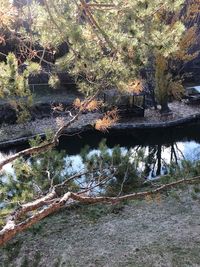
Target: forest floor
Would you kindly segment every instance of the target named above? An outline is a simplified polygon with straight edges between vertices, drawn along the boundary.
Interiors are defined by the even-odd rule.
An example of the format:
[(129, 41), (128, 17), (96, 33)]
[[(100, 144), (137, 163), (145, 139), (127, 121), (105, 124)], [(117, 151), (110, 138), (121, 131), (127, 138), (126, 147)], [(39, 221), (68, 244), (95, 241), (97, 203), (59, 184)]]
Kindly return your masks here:
[[(0, 143), (5, 142), (9, 140), (14, 140), (19, 139), (24, 137), (28, 137), (39, 134), (43, 134), (49, 130), (55, 132), (59, 128), (61, 123), (64, 123), (69, 120), (69, 116), (61, 116), (57, 117), (52, 117), (28, 122), (21, 124), (13, 124), (15, 125), (7, 124), (1, 125), (0, 130)], [(169, 116), (162, 116), (159, 111), (153, 108), (145, 110), (145, 117), (135, 118), (135, 117), (127, 119), (120, 120), (116, 125), (120, 126), (121, 125), (125, 125), (126, 123), (134, 125), (135, 124), (158, 124), (164, 122), (174, 121), (194, 115), (200, 114), (200, 106), (193, 106), (187, 105), (181, 102), (175, 101), (169, 104), (171, 111), (172, 109), (172, 114)], [(74, 123), (71, 127), (77, 129), (81, 130), (82, 127), (89, 124), (90, 125), (94, 124), (95, 120), (102, 116), (101, 112), (92, 113), (84, 114), (79, 117), (79, 120)]]
[(75, 208), (65, 209), (45, 219), (27, 231), (19, 235), (0, 250), (0, 266), (3, 267), (62, 267), (175, 267), (200, 267), (200, 188), (196, 186), (195, 192), (193, 187), (175, 191), (171, 191), (164, 195), (158, 196), (153, 201), (150, 199), (133, 201), (126, 203), (114, 205), (92, 205), (76, 206)]

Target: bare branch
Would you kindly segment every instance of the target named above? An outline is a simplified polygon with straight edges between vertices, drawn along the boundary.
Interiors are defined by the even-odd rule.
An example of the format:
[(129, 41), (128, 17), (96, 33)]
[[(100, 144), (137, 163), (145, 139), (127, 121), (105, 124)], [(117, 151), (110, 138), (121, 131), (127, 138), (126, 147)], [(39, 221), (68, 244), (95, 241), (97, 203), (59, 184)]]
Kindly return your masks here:
[(6, 225), (0, 232), (0, 245), (2, 245), (11, 239), (18, 233), (19, 233), (28, 228), (42, 219), (58, 210), (62, 208), (68, 200), (70, 198), (71, 194), (72, 193), (68, 192), (58, 201), (53, 202), (52, 204), (46, 207), (40, 211), (30, 217), (24, 221), (18, 224), (14, 224), (16, 223), (12, 220), (8, 221)]
[[(91, 197), (83, 193), (76, 193), (68, 192), (58, 199), (56, 198), (54, 202), (55, 192), (51, 193), (45, 197), (35, 201), (31, 203), (28, 203), (22, 206), (20, 210), (15, 212), (11, 218), (8, 221), (4, 227), (0, 232), (0, 245), (3, 245), (17, 234), (23, 231), (47, 216), (59, 210), (67, 204), (65, 203), (72, 204), (77, 202), (90, 204), (103, 203), (110, 203), (114, 204), (120, 202), (120, 201), (138, 199), (145, 198), (146, 196), (155, 195), (159, 193), (182, 184), (190, 184), (194, 183), (199, 182), (200, 176), (188, 179), (182, 179), (175, 182), (170, 183), (162, 185), (154, 190), (142, 192), (134, 193), (122, 196), (116, 197)], [(36, 208), (40, 207), (46, 204), (44, 208), (35, 213), (30, 217), (19, 223), (16, 222), (18, 218), (26, 213), (26, 212), (31, 211)]]
[(134, 193), (122, 196), (116, 197), (86, 197), (79, 194), (71, 193), (71, 198), (75, 200), (79, 201), (82, 203), (94, 204), (97, 203), (116, 203), (120, 201), (138, 199), (143, 198), (150, 195), (154, 195), (158, 193), (177, 186), (181, 184), (189, 184), (197, 182), (200, 180), (200, 176), (198, 176), (193, 178), (187, 179), (183, 179), (167, 184), (162, 185), (159, 187), (153, 190), (149, 191)]

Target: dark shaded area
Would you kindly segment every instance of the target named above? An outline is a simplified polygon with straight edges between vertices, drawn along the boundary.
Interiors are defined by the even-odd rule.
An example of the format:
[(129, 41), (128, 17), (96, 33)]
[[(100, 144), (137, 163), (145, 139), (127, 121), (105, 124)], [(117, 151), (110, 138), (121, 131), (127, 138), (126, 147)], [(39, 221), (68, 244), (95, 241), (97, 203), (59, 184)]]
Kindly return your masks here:
[[(50, 103), (39, 103), (34, 105), (28, 109), (30, 113), (30, 120), (42, 119), (51, 117), (52, 116), (58, 117), (61, 113), (57, 112), (58, 113), (52, 111), (52, 105), (55, 106), (62, 104), (64, 108), (68, 109), (72, 106), (69, 105), (69, 103), (63, 102), (54, 102)], [(0, 105), (0, 124), (6, 123), (11, 124), (13, 124), (17, 122), (17, 111), (12, 105), (8, 104), (2, 104), (4, 105)]]
[[(200, 122), (194, 121), (195, 122), (188, 123), (178, 126), (150, 128), (138, 128), (127, 130), (129, 129), (110, 129), (109, 132), (104, 133), (97, 131), (91, 126), (85, 127), (84, 131), (76, 134), (72, 133), (66, 134), (60, 138), (60, 142), (58, 148), (60, 150), (64, 149), (68, 154), (72, 155), (79, 154), (81, 150), (85, 145), (89, 145), (93, 149), (97, 148), (102, 139), (106, 138), (106, 143), (109, 148), (113, 148), (114, 146), (119, 145), (122, 147), (130, 148), (138, 145), (143, 146), (149, 146), (162, 145), (169, 146), (175, 142), (194, 141), (197, 143), (200, 143)], [(7, 152), (14, 149), (18, 151), (22, 150), (28, 147), (28, 142), (25, 136), (21, 142), (11, 142), (11, 143), (1, 147), (1, 151)]]
[(116, 130), (111, 130), (107, 133), (102, 133), (98, 131), (94, 130), (89, 130), (85, 132), (72, 136), (64, 136), (60, 138), (59, 149), (66, 149), (67, 153), (72, 154), (79, 154), (81, 149), (86, 145), (88, 145), (92, 148), (97, 148), (99, 143), (103, 138), (107, 138), (107, 145), (111, 148), (117, 145), (123, 146), (128, 148), (133, 147), (139, 145), (143, 146), (164, 145), (170, 145), (173, 143), (181, 141), (194, 141), (200, 144), (200, 123), (193, 123), (184, 126), (176, 127), (163, 128), (151, 129), (137, 129), (124, 131)]

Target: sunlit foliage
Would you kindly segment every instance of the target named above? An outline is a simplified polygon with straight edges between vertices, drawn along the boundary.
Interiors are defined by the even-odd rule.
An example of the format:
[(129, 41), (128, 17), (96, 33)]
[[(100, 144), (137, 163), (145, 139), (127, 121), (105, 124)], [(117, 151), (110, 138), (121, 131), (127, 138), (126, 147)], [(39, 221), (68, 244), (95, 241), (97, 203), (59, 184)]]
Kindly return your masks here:
[[(64, 56), (57, 61), (57, 68), (61, 70), (66, 70), (78, 79), (76, 80), (81, 91), (87, 95), (92, 94), (100, 89), (109, 89), (114, 87), (120, 89), (132, 90), (134, 81), (141, 80), (140, 74), (140, 70), (146, 68), (151, 67), (153, 74), (153, 82), (159, 89), (159, 84), (157, 80), (156, 68), (160, 68), (157, 58), (160, 57), (166, 62), (166, 68), (165, 72), (171, 72), (171, 61), (176, 59), (182, 62), (191, 60), (197, 56), (197, 53), (190, 54), (189, 52), (195, 41), (196, 30), (194, 26), (187, 31), (187, 25), (188, 15), (182, 16), (185, 0), (179, 0), (176, 1), (168, 0), (164, 2), (160, 0), (152, 1), (122, 1), (118, 0), (112, 1), (91, 1), (87, 4), (86, 1), (75, 1), (61, 0), (55, 4), (53, 0), (45, 0), (43, 5), (35, 3), (31, 9), (34, 20), (31, 26), (33, 31), (37, 32), (35, 39), (40, 41), (44, 47), (53, 47), (56, 49), (57, 45), (64, 41), (68, 44), (70, 49), (69, 53)], [(157, 98), (159, 103), (162, 104), (161, 97), (167, 103), (169, 95), (177, 95), (177, 88), (182, 89), (180, 85), (182, 81), (180, 77), (175, 79), (171, 78), (171, 82), (164, 88), (157, 90)], [(186, 14), (190, 14), (194, 7), (189, 5)], [(30, 12), (30, 8), (24, 6), (24, 13)], [(176, 89), (173, 94), (172, 86), (176, 83)], [(139, 91), (142, 89), (137, 86), (134, 90)], [(167, 75), (163, 75), (162, 79), (167, 79)]]
[(118, 113), (117, 114), (117, 109), (113, 109), (115, 110), (109, 111), (103, 116), (103, 118), (96, 120), (95, 125), (95, 129), (101, 131), (105, 132), (108, 131), (109, 128), (119, 120)]
[(18, 68), (18, 64), (17, 59), (13, 53), (9, 53), (7, 57), (7, 63), (1, 62), (0, 65), (1, 70), (0, 75), (0, 98), (7, 99), (17, 112), (19, 122), (26, 121), (29, 117), (29, 113), (27, 108), (31, 106), (32, 102), (32, 95), (28, 83), (28, 77), (30, 73), (34, 74), (40, 70), (40, 66), (35, 63), (28, 63), (25, 70), (20, 72)]

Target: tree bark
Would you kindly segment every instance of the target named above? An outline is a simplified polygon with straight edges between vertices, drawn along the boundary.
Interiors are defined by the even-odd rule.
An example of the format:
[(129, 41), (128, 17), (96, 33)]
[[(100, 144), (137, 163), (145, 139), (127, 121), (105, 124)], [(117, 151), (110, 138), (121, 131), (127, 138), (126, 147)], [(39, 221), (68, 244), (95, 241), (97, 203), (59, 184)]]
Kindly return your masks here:
[(168, 105), (168, 101), (166, 100), (164, 101), (163, 101), (160, 103), (161, 107), (160, 113), (163, 115), (167, 115), (172, 113), (172, 112)]
[[(17, 210), (14, 212), (12, 217), (8, 220), (6, 224), (0, 232), (0, 246), (4, 245), (4, 244), (10, 240), (19, 233), (25, 230), (42, 219), (64, 207), (66, 203), (71, 204), (77, 202), (89, 204), (104, 203), (110, 203), (114, 204), (126, 200), (140, 199), (150, 195), (155, 195), (166, 190), (177, 186), (181, 184), (191, 184), (200, 181), (200, 176), (188, 179), (183, 179), (167, 184), (162, 185), (154, 190), (142, 192), (134, 193), (122, 196), (116, 197), (91, 197), (84, 194), (68, 192), (62, 197), (58, 199), (51, 199), (55, 196), (50, 193), (45, 199), (44, 197), (31, 203), (28, 203), (23, 206), (19, 212)], [(44, 208), (40, 210), (35, 213), (30, 217), (21, 222), (18, 222), (20, 217), (27, 215), (26, 212), (36, 210), (36, 208), (40, 207), (44, 204)], [(51, 200), (51, 204), (48, 205), (48, 201), (46, 200)]]

